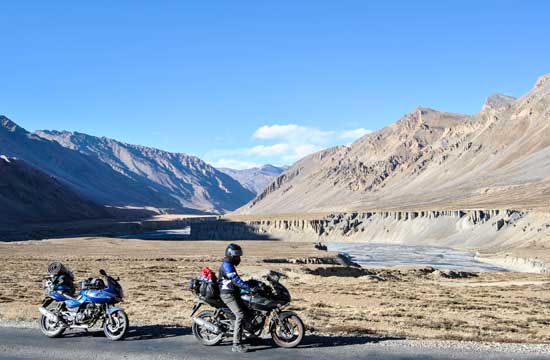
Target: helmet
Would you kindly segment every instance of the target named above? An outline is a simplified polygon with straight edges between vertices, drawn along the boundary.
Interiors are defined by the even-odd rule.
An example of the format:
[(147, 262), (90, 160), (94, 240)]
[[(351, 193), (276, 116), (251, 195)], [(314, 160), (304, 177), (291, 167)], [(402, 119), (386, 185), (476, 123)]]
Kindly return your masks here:
[(232, 243), (227, 246), (225, 253), (225, 257), (234, 265), (238, 265), (240, 262), (240, 258), (243, 254), (242, 248), (238, 245)]

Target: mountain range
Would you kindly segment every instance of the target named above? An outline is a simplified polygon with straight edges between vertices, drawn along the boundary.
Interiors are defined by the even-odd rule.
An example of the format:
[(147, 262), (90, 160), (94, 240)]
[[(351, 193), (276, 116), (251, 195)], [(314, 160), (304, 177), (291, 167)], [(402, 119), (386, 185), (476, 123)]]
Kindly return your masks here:
[(236, 212), (242, 214), (270, 214), (367, 210), (527, 208), (546, 209), (550, 208), (550, 74), (540, 77), (532, 90), (518, 99), (499, 94), (490, 96), (479, 113), (472, 115), (456, 114), (418, 107), (395, 123), (361, 138), (349, 146), (333, 147), (308, 156), (298, 161), (278, 177), (252, 201)]
[(279, 167), (267, 164), (260, 167), (256, 167), (247, 169), (240, 170), (227, 168), (219, 168), (217, 169), (227, 174), (240, 182), (243, 186), (256, 194), (260, 193), (278, 176), (287, 168), (285, 167)]
[(187, 211), (194, 209), (214, 213), (221, 213), (232, 210), (245, 203), (255, 196), (252, 192), (242, 187), (239, 182), (196, 157), (180, 153), (173, 153), (149, 147), (129, 144), (105, 137), (97, 137), (77, 132), (61, 131), (37, 131), (36, 134), (42, 138), (54, 141), (67, 148), (97, 159), (125, 177), (167, 193), (178, 204), (173, 206), (174, 210)]
[(72, 132), (40, 131), (32, 134), (16, 124), (5, 116), (0, 116), (0, 154), (24, 160), (29, 165), (53, 177), (84, 198), (99, 204), (120, 207), (153, 208), (160, 212), (199, 213), (222, 213), (233, 210), (244, 204), (254, 197), (254, 193), (242, 186), (239, 182), (196, 157), (177, 153), (172, 153), (152, 148), (128, 144), (111, 139)]
[(456, 114), (418, 107), (393, 124), (365, 136), (348, 146), (333, 147), (305, 157), (288, 168), (280, 168), (270, 165), (246, 170), (216, 169), (197, 157), (69, 131), (38, 131), (32, 134), (4, 116), (0, 116), (0, 145), (2, 180), (0, 188), (5, 223), (11, 215), (30, 221), (107, 217), (114, 215), (113, 208), (150, 209), (160, 213), (225, 213), (238, 209), (235, 213), (252, 215), (333, 212), (371, 210), (495, 209), (512, 208), (549, 210), (550, 202), (550, 75), (541, 76), (531, 91), (517, 99), (498, 93), (487, 98), (480, 112), (473, 115)]

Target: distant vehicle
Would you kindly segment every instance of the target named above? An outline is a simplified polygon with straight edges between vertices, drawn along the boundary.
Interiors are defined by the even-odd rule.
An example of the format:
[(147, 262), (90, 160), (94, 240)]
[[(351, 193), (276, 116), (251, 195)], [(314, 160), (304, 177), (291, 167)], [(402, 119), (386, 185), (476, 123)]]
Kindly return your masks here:
[(319, 242), (314, 245), (314, 246), (317, 250), (326, 251), (328, 250), (327, 246), (325, 245), (320, 242)]
[[(291, 296), (287, 288), (280, 283), (281, 273), (272, 272), (267, 278), (269, 284), (256, 280), (246, 281), (250, 286), (259, 290), (251, 293), (241, 291), (241, 298), (246, 311), (243, 323), (243, 337), (248, 338), (260, 337), (266, 329), (274, 341), (279, 347), (290, 348), (298, 346), (303, 339), (305, 331), (304, 324), (298, 315), (291, 311), (282, 311), (291, 301)], [(196, 297), (196, 301), (193, 307), (192, 316), (197, 312), (202, 305), (212, 306), (215, 310), (202, 310), (193, 320), (192, 331), (196, 339), (204, 345), (210, 346), (219, 344), (224, 338), (232, 336), (234, 317), (233, 313), (226, 306), (215, 291), (209, 292), (201, 291), (201, 286), (204, 290), (204, 285), (200, 280), (194, 279), (191, 283), (190, 288)]]
[(42, 333), (49, 337), (59, 337), (68, 329), (88, 329), (93, 327), (96, 323), (101, 322), (105, 335), (111, 340), (120, 340), (126, 335), (129, 325), (128, 316), (122, 308), (114, 306), (123, 300), (123, 290), (117, 279), (110, 276), (102, 268), (99, 272), (105, 280), (98, 278), (91, 278), (81, 281), (81, 288), (80, 293), (77, 297), (73, 297), (72, 274), (60, 263), (51, 263), (50, 268), (50, 275), (45, 283), (46, 295), (39, 310), (41, 314), (39, 322)]

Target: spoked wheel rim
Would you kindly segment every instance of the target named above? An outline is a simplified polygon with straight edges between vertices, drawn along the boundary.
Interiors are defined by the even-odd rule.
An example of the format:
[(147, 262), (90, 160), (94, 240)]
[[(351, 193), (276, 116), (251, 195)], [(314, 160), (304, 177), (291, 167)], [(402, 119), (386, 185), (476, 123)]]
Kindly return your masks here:
[(57, 321), (51, 320), (47, 317), (45, 316), (41, 316), (41, 320), (42, 328), (45, 332), (52, 334), (53, 334), (59, 331), (61, 327), (61, 324)]
[(293, 347), (298, 346), (301, 342), (303, 338), (304, 334), (304, 327), (303, 323), (300, 318), (296, 315), (291, 315), (286, 317), (281, 320), (276, 320), (273, 325), (271, 329), (271, 333), (272, 337), (276, 344), (282, 347)]
[(107, 319), (104, 326), (104, 331), (107, 337), (114, 340), (118, 340), (122, 338), (125, 334), (128, 328), (128, 319), (125, 313), (121, 311), (114, 311), (110, 316), (110, 321)]
[[(193, 322), (193, 328), (192, 328), (194, 336), (202, 343), (209, 346), (213, 345), (217, 345), (222, 340), (223, 334), (216, 334), (209, 331), (205, 328)], [(208, 311), (205, 311), (200, 313), (197, 317), (209, 322), (216, 322), (212, 312)]]
[(65, 328), (59, 321), (51, 320), (47, 317), (45, 315), (41, 315), (40, 320), (40, 328), (41, 330), (46, 336), (51, 337), (57, 337), (61, 335), (65, 330)]

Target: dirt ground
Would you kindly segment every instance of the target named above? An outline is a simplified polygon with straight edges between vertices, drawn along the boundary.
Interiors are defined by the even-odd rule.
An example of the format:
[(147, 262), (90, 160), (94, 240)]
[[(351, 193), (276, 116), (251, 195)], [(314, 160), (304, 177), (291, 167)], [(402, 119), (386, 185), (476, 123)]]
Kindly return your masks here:
[[(412, 338), (427, 338), (510, 342), (550, 343), (550, 275), (519, 273), (481, 273), (469, 278), (447, 278), (439, 271), (417, 269), (363, 270), (330, 265), (295, 264), (292, 260), (334, 255), (313, 249), (313, 244), (269, 241), (243, 241), (245, 256), (240, 269), (242, 277), (259, 277), (271, 270), (283, 271), (288, 277), (282, 281), (290, 290), (293, 297), (291, 308), (300, 313), (310, 331), (335, 334), (374, 334)], [(100, 267), (120, 278), (125, 292), (125, 300), (123, 304), (133, 324), (159, 324), (188, 326), (192, 323), (189, 317), (194, 298), (187, 288), (188, 281), (199, 274), (202, 267), (206, 265), (217, 271), (227, 242), (217, 241), (162, 241), (124, 240), (105, 238), (76, 238), (52, 240), (0, 243), (0, 320), (36, 320), (39, 314), (37, 308), (43, 296), (42, 282), (47, 273), (47, 264), (53, 260), (60, 260), (73, 270), (76, 280), (97, 275)], [(265, 263), (265, 259), (289, 259), (288, 263)]]

